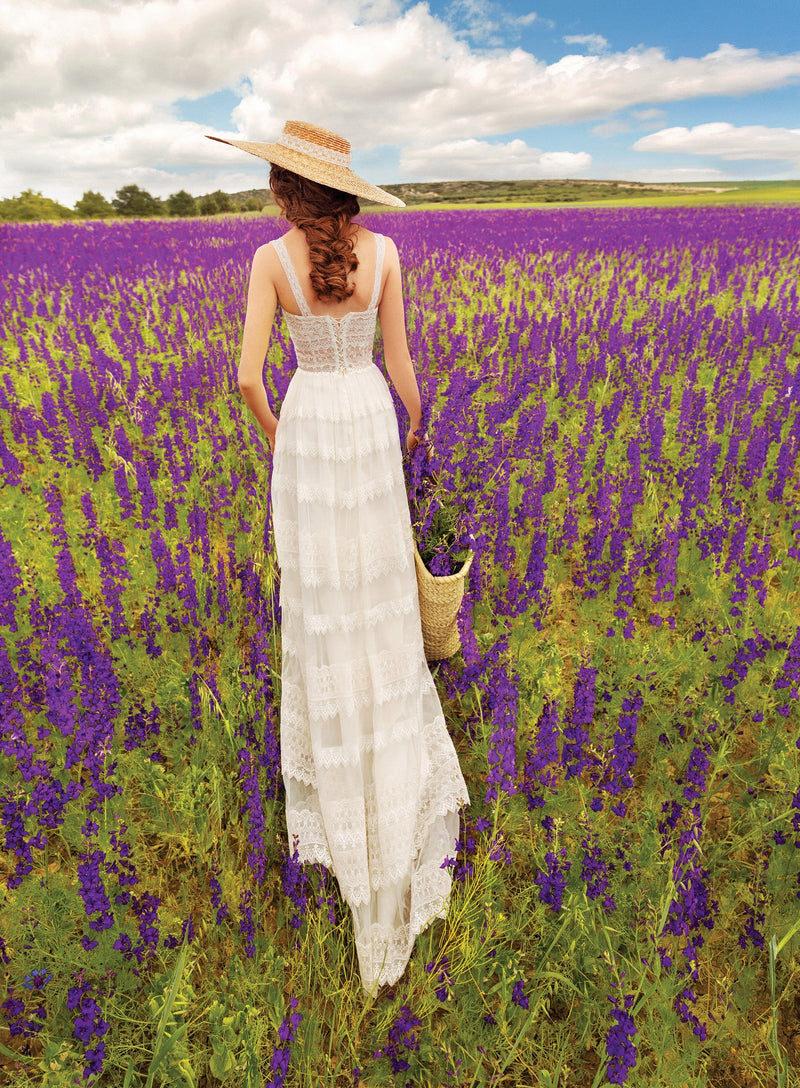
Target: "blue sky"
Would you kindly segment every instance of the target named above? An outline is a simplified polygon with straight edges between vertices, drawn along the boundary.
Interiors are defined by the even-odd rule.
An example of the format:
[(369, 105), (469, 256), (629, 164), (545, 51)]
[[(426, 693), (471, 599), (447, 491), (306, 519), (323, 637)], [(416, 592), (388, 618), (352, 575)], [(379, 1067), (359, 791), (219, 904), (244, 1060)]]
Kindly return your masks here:
[(800, 179), (800, 23), (796, 0), (770, 0), (762, 5), (678, 0), (669, 4), (495, 0), (334, 0), (144, 0), (29, 0), (22, 9), (0, 0), (4, 63), (0, 69), (0, 196), (32, 187), (71, 203), (88, 187), (109, 195), (132, 180), (163, 197), (182, 187), (196, 194), (220, 187), (230, 191), (264, 185), (265, 172), (258, 160), (202, 138), (204, 133), (272, 141), (288, 117), (313, 121), (346, 135), (353, 143), (353, 167), (376, 183), (464, 178), (568, 177), (727, 182), (749, 178)]
[[(551, 63), (563, 55), (563, 38), (567, 35), (602, 35), (613, 50), (623, 50), (639, 45), (663, 47), (671, 56), (689, 55), (698, 56), (712, 51), (723, 41), (744, 48), (754, 48), (768, 52), (792, 52), (800, 39), (797, 4), (792, 0), (768, 0), (764, 4), (743, 3), (739, 0), (697, 0), (693, 4), (682, 0), (659, 4), (630, 0), (592, 2), (571, 0), (529, 4), (511, 1), (489, 7), (498, 12), (499, 36), (507, 44), (518, 44)], [(437, 16), (465, 27), (469, 24), (470, 5), (430, 0), (429, 7)], [(526, 26), (506, 27), (503, 35), (502, 13), (516, 18), (527, 15), (534, 10), (538, 18)]]

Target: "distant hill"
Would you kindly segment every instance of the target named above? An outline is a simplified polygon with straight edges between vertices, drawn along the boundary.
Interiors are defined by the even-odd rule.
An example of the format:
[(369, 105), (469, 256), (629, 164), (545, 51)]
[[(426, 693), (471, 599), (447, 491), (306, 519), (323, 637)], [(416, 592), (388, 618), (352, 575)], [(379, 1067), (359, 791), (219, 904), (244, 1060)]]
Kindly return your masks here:
[(644, 183), (610, 180), (549, 179), (543, 180), (495, 181), (454, 181), (431, 183), (406, 183), (384, 186), (388, 191), (398, 196), (408, 204), (447, 202), (488, 203), (502, 201), (543, 203), (609, 199), (649, 192), (721, 192), (722, 188), (698, 183), (694, 185), (663, 183)]
[(252, 189), (229, 194), (231, 199), (239, 210), (244, 210), (246, 203), (249, 199), (254, 198), (259, 201), (264, 205), (274, 205), (274, 201), (271, 193), (269, 189), (260, 188), (262, 189)]
[[(782, 189), (797, 189), (798, 181), (675, 182), (642, 182), (618, 180), (572, 179), (548, 179), (542, 180), (415, 182), (383, 185), (386, 190), (404, 200), (407, 205), (445, 203), (449, 204), (513, 202), (526, 203), (554, 203), (607, 200), (650, 195), (718, 194), (744, 190), (752, 197), (759, 188)], [(267, 205), (274, 204), (268, 189), (256, 189), (230, 194), (236, 206), (243, 207), (248, 199), (254, 197)]]

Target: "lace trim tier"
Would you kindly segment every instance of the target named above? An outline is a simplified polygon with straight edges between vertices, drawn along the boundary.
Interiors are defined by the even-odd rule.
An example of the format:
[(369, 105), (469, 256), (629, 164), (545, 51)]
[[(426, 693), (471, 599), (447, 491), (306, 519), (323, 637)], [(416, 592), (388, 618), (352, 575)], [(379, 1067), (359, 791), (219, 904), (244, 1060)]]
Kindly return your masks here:
[(402, 467), (393, 466), (390, 470), (353, 488), (341, 488), (320, 484), (309, 484), (294, 480), (285, 476), (272, 476), (272, 492), (290, 492), (296, 495), (299, 502), (307, 504), (320, 504), (341, 509), (351, 509), (365, 504), (391, 491), (396, 487), (403, 487)]
[(384, 751), (391, 746), (417, 737), (422, 737), (428, 749), (438, 749), (441, 741), (441, 730), (446, 731), (444, 717), (438, 716), (423, 728), (418, 721), (400, 720), (389, 728), (370, 736), (360, 736), (352, 743), (335, 747), (313, 747), (309, 741), (309, 724), (307, 715), (296, 711), (292, 713), (288, 705), (299, 705), (299, 690), (289, 693), (287, 684), (287, 711), (281, 717), (281, 743), (282, 765), (284, 773), (311, 787), (317, 788), (317, 768), (350, 767), (357, 766), (365, 753)]
[(338, 695), (323, 699), (309, 699), (309, 712), (312, 720), (323, 721), (340, 716), (349, 716), (373, 703), (378, 707), (419, 690), (420, 679), (413, 674), (396, 681), (392, 681), (382, 685), (376, 690), (365, 689), (349, 695)]
[(413, 593), (398, 599), (380, 602), (370, 608), (336, 614), (324, 613), (307, 613), (302, 602), (296, 599), (281, 600), (282, 610), (298, 622), (302, 622), (306, 634), (313, 635), (327, 634), (336, 631), (351, 632), (376, 626), (389, 620), (412, 613), (417, 599)]
[(310, 460), (334, 461), (338, 463), (347, 463), (366, 458), (376, 453), (383, 453), (392, 447), (393, 435), (376, 433), (370, 435), (357, 437), (349, 444), (330, 442), (326, 443), (319, 440), (309, 441), (302, 437), (284, 439), (282, 436), (277, 437), (285, 454)]
[(360, 708), (372, 704), (381, 705), (417, 690), (424, 677), (420, 671), (420, 657), (424, 673), (431, 679), (423, 654), (418, 647), (409, 650), (386, 651), (377, 655), (329, 666), (313, 667), (306, 670), (309, 714), (312, 720), (324, 720), (340, 715), (352, 715)]
[(317, 765), (326, 769), (334, 767), (353, 767), (358, 765), (365, 754), (382, 751), (389, 747), (419, 735), (419, 726), (403, 723), (395, 727), (387, 734), (371, 738), (362, 738), (359, 744), (348, 748), (330, 749), (315, 754), (305, 749), (298, 720), (287, 717), (281, 728), (283, 740), (281, 749), (283, 773), (317, 789)]
[(427, 665), (417, 646), (383, 651), (377, 654), (367, 654), (361, 657), (334, 664), (307, 668), (305, 674), (307, 689), (314, 699), (345, 698), (365, 692), (377, 693), (389, 688), (394, 683), (411, 675), (415, 675), (421, 666), (427, 672)]
[[(308, 587), (355, 588), (372, 582), (385, 575), (413, 567), (413, 543), (410, 538), (387, 536), (386, 532), (365, 530), (361, 535), (333, 538), (328, 534), (309, 532), (304, 534), (296, 522), (286, 520), (276, 532), (276, 542), (281, 568), (284, 573), (299, 573), (301, 585)], [(290, 606), (293, 598), (300, 602), (296, 580), (284, 578), (281, 585), (281, 603)], [(340, 630), (358, 629), (361, 621), (354, 619), (352, 629), (344, 618)], [(327, 615), (333, 623), (340, 618), (340, 613), (328, 611)], [(302, 601), (302, 607), (308, 612), (308, 601)], [(405, 607), (409, 595), (405, 595), (402, 602)], [(367, 627), (370, 621), (365, 617)]]
[(337, 555), (337, 562), (346, 563), (345, 569), (360, 569), (359, 554), (387, 557), (395, 557), (413, 549), (413, 537), (404, 533), (397, 541), (380, 529), (369, 530), (356, 535), (351, 532), (332, 541), (329, 533), (311, 531), (301, 527), (295, 519), (283, 521), (279, 533), (282, 552), (289, 556), (296, 555), (301, 558), (304, 566), (324, 567), (332, 552)]
[(326, 587), (334, 589), (346, 588), (354, 589), (364, 584), (376, 581), (383, 575), (397, 573), (413, 567), (413, 561), (403, 556), (392, 558), (383, 558), (370, 563), (359, 569), (346, 572), (337, 576), (333, 570), (300, 570), (290, 559), (285, 565), (284, 570), (298, 571), (301, 585), (306, 588), (315, 588)]
[[(361, 403), (353, 403), (330, 400), (326, 405), (299, 402), (292, 405), (292, 416), (298, 420), (309, 420), (315, 423), (329, 423), (338, 424), (359, 421), (368, 417), (377, 422), (382, 422), (381, 416), (397, 431), (396, 415), (391, 401), (384, 405), (371, 405), (368, 401)], [(319, 379), (319, 375), (306, 374), (302, 375), (308, 380)], [(375, 377), (384, 378), (379, 368), (374, 366)], [(348, 387), (342, 383), (344, 389)], [(353, 375), (354, 380), (358, 377)]]
[[(429, 837), (432, 825), (450, 815), (456, 816), (467, 801), (462, 790), (452, 786), (442, 804), (427, 808), (406, 804), (402, 809), (394, 809), (387, 803), (382, 805), (382, 820), (376, 821), (370, 806), (365, 807), (361, 798), (344, 799), (335, 805), (335, 819), (324, 821), (321, 812), (306, 808), (287, 810), (287, 831), (292, 842), (297, 839), (298, 858), (302, 862), (321, 862), (337, 877), (344, 897), (352, 908), (368, 903), (373, 893), (418, 876), (413, 869)], [(387, 849), (387, 833), (393, 822), (405, 830), (409, 825), (409, 812), (414, 819), (413, 838), (396, 836), (398, 842)], [(449, 888), (451, 877), (441, 866), (446, 854), (437, 859), (435, 869), (440, 871), (441, 886)], [(390, 855), (390, 850), (399, 850), (400, 862), (384, 867), (380, 858)], [(363, 863), (368, 851), (370, 859), (369, 868)]]

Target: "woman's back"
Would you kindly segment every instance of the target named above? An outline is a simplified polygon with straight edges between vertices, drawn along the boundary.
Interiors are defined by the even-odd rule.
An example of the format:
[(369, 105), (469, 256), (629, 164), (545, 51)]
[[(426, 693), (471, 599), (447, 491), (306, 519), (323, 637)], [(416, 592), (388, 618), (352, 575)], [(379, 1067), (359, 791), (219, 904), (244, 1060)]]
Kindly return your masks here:
[[(313, 315), (340, 318), (351, 312), (363, 311), (378, 303), (383, 282), (383, 271), (379, 241), (382, 237), (358, 225), (355, 236), (353, 250), (359, 266), (347, 276), (347, 283), (355, 286), (352, 295), (343, 301), (320, 300), (314, 291), (311, 280), (312, 267), (308, 243), (302, 231), (295, 227), (281, 238), (298, 283), (302, 298), (297, 300), (290, 281), (290, 276), (284, 267), (283, 275), (276, 280), (278, 300), (284, 312), (300, 314), (303, 299)], [(380, 260), (381, 279), (377, 300), (372, 303), (376, 269)]]
[[(385, 245), (385, 238), (381, 235), (370, 235), (374, 242), (372, 285), (365, 284), (361, 264), (355, 270), (360, 276), (351, 296), (335, 305), (338, 310), (355, 299), (358, 305), (334, 316), (329, 306), (326, 312), (315, 312), (307, 297), (288, 247), (286, 235), (271, 243), (278, 257), (285, 284), (278, 281), (276, 288), (280, 302), (281, 288), (288, 289), (290, 304), (283, 308), (296, 353), (298, 366), (301, 370), (321, 372), (354, 372), (371, 366)], [(312, 291), (310, 259), (305, 245), (308, 287)], [(370, 292), (365, 305), (360, 305), (368, 288)], [(295, 246), (301, 254), (303, 247)]]

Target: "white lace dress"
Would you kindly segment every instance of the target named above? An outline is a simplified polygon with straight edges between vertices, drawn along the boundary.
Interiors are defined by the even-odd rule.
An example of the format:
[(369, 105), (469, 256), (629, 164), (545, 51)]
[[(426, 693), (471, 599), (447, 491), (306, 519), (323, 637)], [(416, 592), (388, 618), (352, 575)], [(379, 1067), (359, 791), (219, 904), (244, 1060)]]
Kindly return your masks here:
[(282, 238), (274, 243), (301, 315), (284, 312), (299, 363), (281, 407), (272, 472), (272, 510), (281, 581), (282, 686), (280, 735), (289, 846), (297, 843), (300, 860), (323, 863), (334, 874), (352, 913), (362, 985), (370, 993), (402, 976), (417, 935), (435, 918), (446, 914), (452, 879), (442, 860), (454, 855), (460, 807), (470, 800), (423, 650), (410, 521), (396, 414), (386, 380), (372, 358), (385, 239), (378, 234), (374, 289), (368, 310), (351, 312), (341, 319), (311, 314)]

